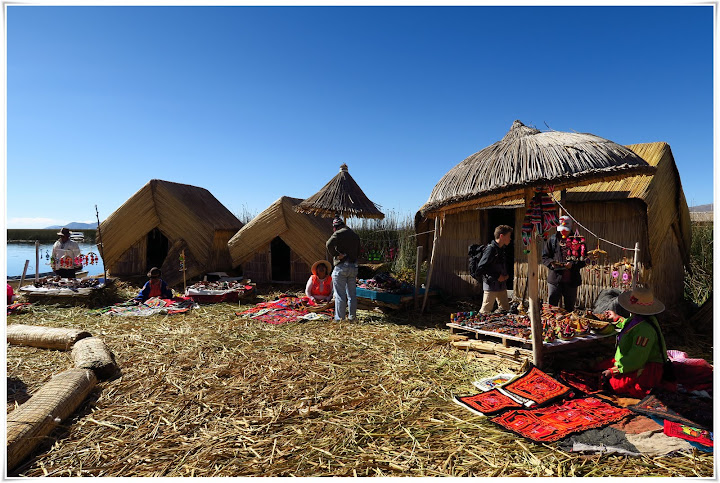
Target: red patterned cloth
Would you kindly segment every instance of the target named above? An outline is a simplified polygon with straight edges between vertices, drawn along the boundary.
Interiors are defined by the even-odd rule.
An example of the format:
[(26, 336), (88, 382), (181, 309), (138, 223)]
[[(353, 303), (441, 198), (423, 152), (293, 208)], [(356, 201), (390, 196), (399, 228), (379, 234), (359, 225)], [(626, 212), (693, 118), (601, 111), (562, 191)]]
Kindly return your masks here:
[(596, 398), (589, 397), (584, 399), (577, 399), (555, 404), (541, 409), (511, 410), (490, 420), (535, 442), (549, 442), (556, 441), (572, 433), (608, 425), (632, 414), (628, 409), (615, 407)]
[(664, 426), (663, 431), (665, 435), (680, 438), (689, 441), (698, 443), (704, 446), (713, 447), (713, 435), (710, 431), (667, 420), (664, 420)]
[(528, 372), (520, 376), (516, 379), (501, 386), (501, 391), (511, 396), (524, 402), (526, 406), (542, 405), (554, 400), (562, 398), (571, 394), (572, 389), (533, 366)]
[(456, 396), (455, 399), (459, 404), (475, 412), (478, 412), (484, 415), (492, 415), (510, 408), (522, 408), (523, 406), (514, 400), (500, 392), (496, 387), (491, 390), (471, 396)]

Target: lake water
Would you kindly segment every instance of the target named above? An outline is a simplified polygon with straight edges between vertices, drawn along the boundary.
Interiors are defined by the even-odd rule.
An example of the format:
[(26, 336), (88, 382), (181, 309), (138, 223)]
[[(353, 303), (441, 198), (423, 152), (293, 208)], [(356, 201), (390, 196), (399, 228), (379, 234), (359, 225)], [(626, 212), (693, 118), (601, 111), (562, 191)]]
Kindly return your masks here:
[[(26, 277), (34, 277), (36, 256), (34, 243), (11, 243), (7, 244), (6, 252), (7, 260), (7, 276), (18, 276), (22, 275), (25, 261), (29, 261)], [(41, 243), (39, 246), (40, 257), (39, 270), (40, 273), (53, 271), (50, 265), (50, 259), (53, 243)], [(88, 271), (88, 275), (97, 275), (103, 273), (103, 265), (100, 259), (93, 265), (88, 265), (84, 268)], [(99, 252), (96, 245), (87, 243), (79, 243), (80, 250), (83, 255), (93, 252), (99, 257)]]

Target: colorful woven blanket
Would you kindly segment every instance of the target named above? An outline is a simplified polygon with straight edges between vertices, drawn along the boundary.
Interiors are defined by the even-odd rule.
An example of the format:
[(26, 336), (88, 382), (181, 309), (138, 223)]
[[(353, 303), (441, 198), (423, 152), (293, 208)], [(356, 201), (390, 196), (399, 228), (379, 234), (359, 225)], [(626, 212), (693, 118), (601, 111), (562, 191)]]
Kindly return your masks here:
[(108, 307), (91, 311), (90, 313), (98, 315), (125, 316), (148, 316), (158, 314), (173, 314), (184, 313), (199, 306), (193, 300), (185, 297), (175, 297), (171, 299), (151, 298), (143, 303), (139, 303), (135, 301), (124, 302)]
[(642, 400), (638, 404), (629, 407), (632, 411), (650, 416), (672, 421), (696, 428), (703, 429), (712, 430), (713, 420), (713, 413), (712, 402), (701, 398), (693, 397), (688, 394), (659, 391), (655, 394), (649, 395)]
[(244, 311), (236, 312), (237, 316), (258, 320), (275, 325), (304, 320), (330, 319), (333, 313), (333, 309), (329, 308), (320, 312), (310, 311), (318, 305), (308, 297), (284, 296), (276, 300), (257, 304), (253, 307)]

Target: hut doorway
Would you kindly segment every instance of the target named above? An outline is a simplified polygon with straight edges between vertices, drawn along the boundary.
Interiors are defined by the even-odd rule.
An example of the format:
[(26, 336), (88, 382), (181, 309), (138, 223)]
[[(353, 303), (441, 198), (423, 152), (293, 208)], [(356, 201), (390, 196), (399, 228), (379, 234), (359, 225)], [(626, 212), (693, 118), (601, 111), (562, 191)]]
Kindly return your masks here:
[[(494, 231), (497, 226), (502, 225), (506, 225), (515, 228), (515, 207), (507, 209), (501, 208), (493, 208), (488, 210), (488, 231), (486, 239), (490, 240), (494, 239)], [(514, 285), (514, 255), (515, 239), (518, 234), (513, 231), (511, 242), (507, 247), (505, 252), (506, 256), (507, 272), (509, 275), (507, 282), (507, 286), (510, 291)]]
[(146, 265), (146, 271), (153, 267), (161, 267), (169, 251), (169, 241), (158, 228), (155, 228), (147, 234)]
[(279, 237), (275, 237), (270, 244), (271, 276), (271, 281), (279, 281), (286, 282), (291, 280), (291, 252), (290, 247)]

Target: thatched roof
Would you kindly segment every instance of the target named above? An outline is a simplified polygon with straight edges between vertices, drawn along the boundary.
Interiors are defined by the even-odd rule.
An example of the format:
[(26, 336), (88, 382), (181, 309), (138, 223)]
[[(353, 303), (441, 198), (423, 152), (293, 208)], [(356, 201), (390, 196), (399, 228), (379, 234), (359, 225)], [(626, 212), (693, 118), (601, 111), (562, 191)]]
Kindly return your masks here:
[(104, 262), (108, 266), (113, 265), (131, 247), (156, 227), (168, 238), (171, 246), (182, 239), (200, 267), (206, 266), (212, 255), (211, 251), (215, 234), (218, 230), (235, 232), (242, 227), (242, 223), (206, 189), (194, 186), (155, 179), (152, 179), (100, 224), (102, 237)]
[(627, 148), (592, 134), (551, 131), (545, 132), (529, 127), (516, 120), (503, 139), (468, 157), (443, 176), (433, 189), (427, 202), (420, 210), (426, 216), (443, 212), (447, 213), (500, 203), (509, 199), (523, 198), (526, 188), (551, 185), (558, 189), (574, 187), (600, 180), (611, 180), (639, 174), (651, 174), (655, 171), (644, 160)]
[(250, 221), (229, 240), (228, 245), (233, 266), (239, 265), (251, 259), (256, 252), (268, 246), (275, 237), (280, 237), (293, 251), (300, 258), (309, 265), (320, 259), (327, 259), (325, 243), (332, 234), (332, 227), (331, 220), (297, 212), (293, 209), (303, 200), (297, 198), (281, 197), (269, 207)]
[(344, 218), (350, 217), (383, 219), (385, 215), (379, 210), (377, 205), (368, 199), (362, 190), (349, 173), (347, 165), (343, 163), (338, 174), (332, 179), (317, 193), (303, 201), (294, 209), (298, 212), (324, 217), (332, 217), (338, 214)]

